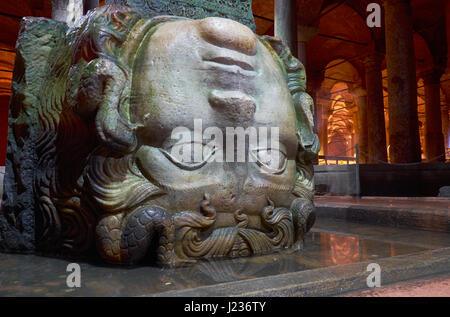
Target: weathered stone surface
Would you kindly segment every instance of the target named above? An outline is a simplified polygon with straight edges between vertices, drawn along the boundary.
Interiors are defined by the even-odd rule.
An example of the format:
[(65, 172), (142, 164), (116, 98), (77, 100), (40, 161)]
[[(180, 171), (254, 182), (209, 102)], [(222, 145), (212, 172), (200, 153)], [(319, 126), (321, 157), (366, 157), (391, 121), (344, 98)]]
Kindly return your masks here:
[(185, 17), (195, 19), (202, 19), (208, 17), (219, 17), (228, 18), (239, 22), (245, 25), (254, 31), (256, 28), (252, 12), (251, 0), (106, 0), (106, 4), (126, 4), (136, 9), (145, 16), (152, 17), (162, 15), (171, 15)]
[[(104, 6), (91, 11), (73, 27), (43, 19), (26, 21), (19, 41), (11, 113), (7, 171), (3, 208), (4, 244), (10, 250), (30, 250), (34, 248), (47, 252), (85, 254), (95, 248), (106, 261), (121, 264), (134, 264), (154, 254), (161, 265), (175, 266), (206, 258), (247, 256), (270, 253), (289, 248), (301, 249), (304, 236), (314, 223), (312, 162), (319, 149), (318, 139), (313, 130), (313, 101), (306, 91), (305, 69), (280, 40), (270, 37), (258, 37), (247, 27), (230, 19), (210, 18), (195, 20), (172, 16), (146, 17), (128, 6)], [(242, 140), (244, 161), (237, 158), (242, 150), (235, 142), (236, 129), (247, 129), (247, 135), (262, 129), (271, 134), (260, 135), (256, 142)], [(188, 132), (180, 137), (179, 128)], [(200, 158), (195, 156), (200, 145)], [(198, 132), (196, 120), (202, 124)]]
[(47, 80), (49, 63), (52, 49), (63, 39), (67, 26), (63, 23), (41, 18), (24, 18), (19, 36), (12, 88), (13, 90), (9, 118), (8, 143), (6, 165), (6, 173), (4, 179), (4, 192), (0, 214), (0, 248), (7, 251), (32, 251), (35, 247), (35, 206), (34, 176), (37, 166), (36, 143), (41, 132), (38, 121), (38, 106), (43, 82)]

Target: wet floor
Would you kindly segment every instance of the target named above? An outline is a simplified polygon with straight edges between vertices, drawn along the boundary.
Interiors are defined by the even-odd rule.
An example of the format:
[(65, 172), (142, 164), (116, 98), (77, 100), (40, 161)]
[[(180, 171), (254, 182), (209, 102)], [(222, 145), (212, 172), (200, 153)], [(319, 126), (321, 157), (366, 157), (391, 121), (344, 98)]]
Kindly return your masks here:
[(81, 288), (69, 288), (65, 282), (70, 273), (66, 271), (67, 265), (74, 261), (31, 255), (0, 254), (0, 296), (137, 296), (166, 291), (204, 286), (239, 280), (273, 275), (371, 260), (413, 253), (450, 246), (450, 233), (419, 231), (359, 224), (326, 218), (318, 220), (312, 232), (307, 235), (303, 252), (292, 254), (280, 254), (250, 258), (203, 262), (187, 267), (175, 269), (166, 269), (144, 266), (129, 268), (110, 266), (92, 262), (78, 262), (81, 268)]

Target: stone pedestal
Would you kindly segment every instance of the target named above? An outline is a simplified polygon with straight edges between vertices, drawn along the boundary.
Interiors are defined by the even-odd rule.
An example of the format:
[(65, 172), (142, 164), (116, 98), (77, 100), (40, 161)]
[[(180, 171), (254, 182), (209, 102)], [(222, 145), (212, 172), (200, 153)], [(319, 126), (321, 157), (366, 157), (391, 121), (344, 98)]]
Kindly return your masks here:
[(293, 55), (297, 55), (297, 27), (296, 0), (275, 0), (275, 22), (274, 30), (275, 36), (283, 40), (290, 49)]
[(392, 163), (402, 163), (421, 162), (420, 142), (418, 125), (417, 104), (417, 93), (416, 72), (413, 36), (414, 32), (412, 24), (412, 14), (411, 5), (409, 0), (384, 0), (385, 14), (386, 46), (386, 59), (388, 75), (389, 111), (390, 157)]
[(425, 152), (427, 160), (438, 161), (445, 161), (445, 156), (444, 139), (442, 131), (442, 124), (440, 102), (440, 78), (443, 72), (437, 69), (432, 69), (421, 74), (424, 82), (425, 96), (425, 112), (426, 116), (425, 131)]
[[(386, 139), (383, 96), (381, 62), (383, 57), (381, 53), (373, 52), (364, 58), (365, 68), (365, 75), (367, 91), (367, 115), (368, 151), (369, 156), (367, 159), (367, 163), (378, 163), (378, 160), (387, 162)], [(363, 148), (360, 149), (364, 152)]]
[(368, 140), (368, 129), (367, 106), (367, 93), (365, 89), (360, 88), (356, 88), (351, 92), (355, 99), (357, 106), (358, 111), (357, 112), (357, 120), (358, 142), (360, 151), (359, 152), (359, 160), (360, 164), (368, 163), (368, 159), (365, 153), (369, 153)]

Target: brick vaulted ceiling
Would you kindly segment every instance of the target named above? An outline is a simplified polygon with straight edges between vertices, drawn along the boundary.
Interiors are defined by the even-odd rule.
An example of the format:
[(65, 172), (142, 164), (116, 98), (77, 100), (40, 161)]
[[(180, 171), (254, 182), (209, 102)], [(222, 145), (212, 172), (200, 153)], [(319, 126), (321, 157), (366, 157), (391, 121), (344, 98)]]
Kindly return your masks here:
[[(307, 44), (307, 68), (309, 81), (316, 76), (320, 80), (322, 76), (326, 77), (324, 86), (331, 87), (338, 82), (334, 78), (340, 77), (342, 82), (364, 84), (364, 68), (360, 58), (374, 48), (381, 53), (385, 51), (384, 28), (370, 28), (366, 25), (367, 7), (369, 3), (376, 2), (381, 5), (384, 0), (297, 0), (297, 19), (298, 25), (314, 26), (319, 29), (319, 34)], [(6, 139), (7, 115), (14, 57), (14, 49), (22, 17), (29, 16), (51, 17), (51, 0), (0, 0), (0, 140)], [(450, 21), (446, 21), (450, 16), (446, 10), (450, 10), (449, 0), (411, 0), (413, 11), (413, 19), (415, 50), (418, 72), (434, 64), (443, 67), (447, 65), (449, 35), (446, 31), (446, 26), (450, 25)], [(252, 6), (258, 34), (274, 35), (274, 0), (252, 0)], [(448, 71), (441, 81), (441, 89), (450, 101), (450, 75)], [(0, 166), (5, 153), (6, 145), (0, 141)]]
[[(318, 26), (321, 34), (340, 37), (360, 43), (369, 44), (373, 41), (377, 46), (377, 50), (384, 50), (384, 30), (377, 28), (369, 29), (364, 22), (367, 15), (366, 10), (368, 3), (375, 2), (382, 4), (382, 0), (297, 0), (298, 14), (298, 24)], [(430, 50), (437, 60), (443, 63), (447, 56), (446, 47), (445, 22), (445, 6), (448, 0), (412, 0), (414, 23), (415, 31), (424, 39)], [(24, 16), (38, 16), (51, 17), (51, 0), (15, 0), (13, 1), (0, 1), (0, 42), (4, 45), (14, 47), (20, 25), (20, 18)], [(327, 64), (330, 60), (344, 56), (348, 58), (355, 54), (364, 51), (365, 45), (345, 45), (348, 49), (339, 47), (338, 40), (319, 36), (314, 39), (308, 50), (315, 53), (308, 56), (316, 56), (310, 63), (317, 69)], [(274, 0), (253, 0), (252, 5), (257, 27), (257, 34), (273, 34), (273, 29), (274, 7)], [(324, 54), (316, 54), (321, 51)]]
[[(333, 60), (342, 59), (349, 61), (358, 71), (363, 78), (361, 61), (358, 57), (365, 55), (374, 44), (377, 51), (384, 52), (384, 36), (385, 30), (381, 28), (368, 28), (365, 22), (367, 14), (366, 9), (369, 3), (376, 2), (382, 5), (382, 0), (297, 0), (298, 11), (297, 16), (298, 24), (318, 27), (319, 35), (309, 42), (307, 47), (308, 65), (308, 74), (313, 76), (321, 71)], [(440, 65), (446, 65), (447, 55), (447, 45), (445, 29), (445, 15), (446, 3), (450, 0), (411, 0), (413, 10), (416, 50), (416, 57), (418, 61), (418, 71), (422, 67), (427, 67), (430, 62)], [(20, 26), (20, 19), (24, 16), (36, 16), (51, 17), (51, 0), (13, 0), (9, 1), (0, 1), (0, 47), (13, 50)], [(252, 0), (252, 7), (255, 18), (258, 34), (273, 34), (274, 0)], [(344, 41), (335, 38), (345, 39)]]
[[(382, 6), (382, 0), (297, 0), (297, 20), (299, 25), (306, 25), (319, 27), (319, 34), (308, 44), (307, 51), (308, 72), (312, 75), (316, 72), (321, 70), (332, 61), (341, 58), (348, 60), (360, 71), (362, 70), (361, 61), (356, 57), (365, 55), (374, 45), (376, 50), (381, 52), (385, 50), (384, 40), (385, 28), (369, 28), (366, 24), (366, 18), (368, 14), (366, 10), (369, 3), (377, 2)], [(431, 62), (445, 66), (447, 55), (447, 48), (445, 28), (445, 11), (448, 0), (412, 0), (414, 29), (416, 33), (415, 38), (418, 63), (418, 69), (429, 65), (423, 65), (425, 59)], [(252, 4), (257, 28), (257, 33), (273, 35), (274, 0), (253, 0)], [(332, 38), (337, 37), (346, 41)]]

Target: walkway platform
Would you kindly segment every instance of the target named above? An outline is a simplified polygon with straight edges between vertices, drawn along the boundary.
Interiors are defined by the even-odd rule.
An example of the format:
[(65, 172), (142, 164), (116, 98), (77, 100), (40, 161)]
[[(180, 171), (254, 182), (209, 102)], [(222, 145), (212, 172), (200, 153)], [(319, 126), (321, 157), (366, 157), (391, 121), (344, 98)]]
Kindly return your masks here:
[(370, 197), (356, 198), (348, 196), (315, 196), (316, 213), (320, 217), (343, 219), (353, 222), (403, 228), (409, 228), (433, 231), (450, 232), (450, 198), (420, 197)]
[[(368, 289), (366, 281), (369, 274), (367, 268), (370, 263), (380, 264), (382, 286), (403, 281), (446, 274), (450, 274), (450, 233), (407, 229), (386, 226), (366, 224), (319, 215), (316, 224), (306, 238), (304, 249), (298, 253), (284, 253), (257, 257), (215, 261), (203, 261), (191, 266), (175, 269), (164, 269), (146, 266), (127, 268), (106, 265), (97, 260), (84, 261), (46, 257), (34, 255), (0, 254), (0, 296), (185, 296), (189, 297), (206, 296), (328, 296), (343, 295), (349, 292)], [(66, 284), (67, 275), (66, 268), (70, 262), (78, 262), (81, 267), (81, 288), (69, 288)]]

